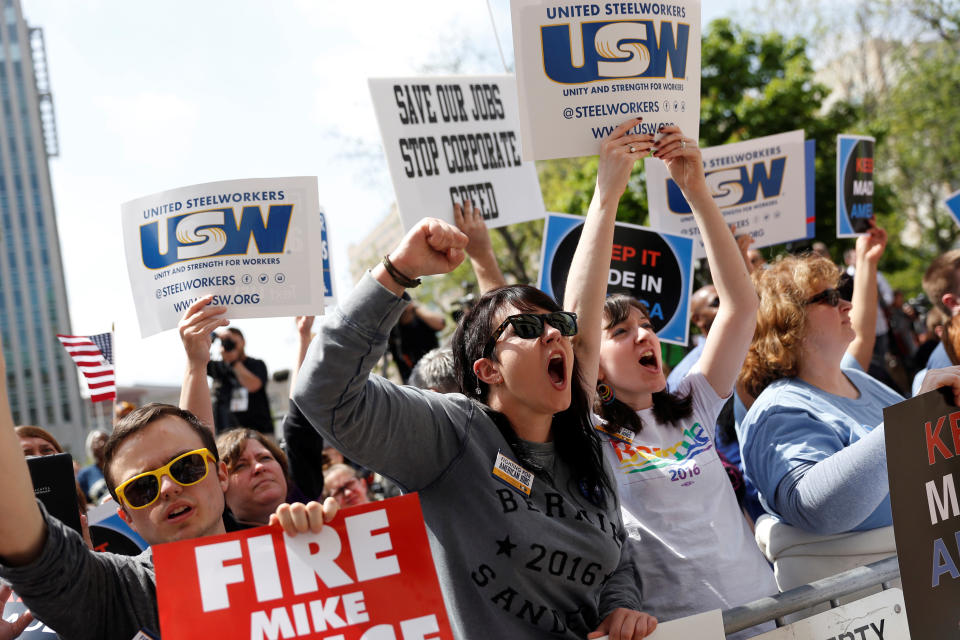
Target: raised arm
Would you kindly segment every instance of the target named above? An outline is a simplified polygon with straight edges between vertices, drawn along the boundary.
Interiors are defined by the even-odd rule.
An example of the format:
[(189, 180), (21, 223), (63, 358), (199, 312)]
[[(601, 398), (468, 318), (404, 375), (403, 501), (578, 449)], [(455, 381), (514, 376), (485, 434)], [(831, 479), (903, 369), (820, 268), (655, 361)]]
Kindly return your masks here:
[(453, 226), (438, 220), (427, 219), (417, 224), (389, 256), (396, 279), (380, 264), (360, 281), (352, 293), (337, 309), (323, 317), (321, 330), (311, 345), (298, 377), (294, 400), (305, 416), (329, 443), (354, 461), (395, 480), (406, 490), (417, 490), (435, 479), (462, 447), (464, 433), (473, 405), (461, 397), (459, 401), (438, 394), (395, 385), (370, 373), (385, 350), (389, 332), (409, 301), (402, 284), (423, 275), (448, 272), (462, 260), (466, 237)]
[(0, 493), (0, 562), (9, 566), (20, 566), (30, 563), (40, 555), (46, 536), (46, 526), (35, 500), (31, 477), (14, 427), (8, 396), (7, 377), (2, 347), (0, 339), (0, 485), (3, 489)]
[(573, 341), (585, 388), (591, 399), (595, 392), (602, 328), (602, 312), (607, 286), (617, 209), (620, 198), (625, 190), (634, 165), (653, 145), (653, 136), (626, 133), (643, 119), (637, 118), (622, 124), (601, 143), (596, 187), (587, 214), (580, 239), (571, 262), (565, 289), (563, 303), (566, 309), (577, 313), (579, 331)]
[(493, 289), (501, 287), (507, 284), (498, 264), (493, 250), (489, 232), (479, 209), (474, 208), (471, 201), (467, 199), (461, 207), (458, 203), (454, 203), (454, 217), (456, 225), (468, 237), (468, 243), (465, 249), (476, 276), (481, 295)]
[(432, 330), (435, 331), (442, 331), (446, 324), (446, 320), (443, 314), (425, 307), (414, 302), (412, 302), (414, 314)]
[(216, 328), (230, 324), (223, 316), (227, 307), (219, 306), (211, 306), (212, 296), (206, 296), (197, 300), (188, 308), (178, 325), (179, 332), (187, 358), (187, 362), (179, 404), (181, 408), (190, 411), (213, 432), (214, 428), (214, 420), (211, 397), (207, 377), (207, 367), (210, 357), (211, 336)]
[(736, 225), (730, 225), (730, 231), (734, 236), (739, 250), (743, 259), (745, 267), (751, 275), (756, 268), (750, 258), (750, 246), (754, 241), (753, 237), (747, 233), (736, 235)]
[(298, 345), (297, 359), (295, 365), (291, 371), (290, 378), (290, 386), (289, 397), (292, 398), (295, 387), (296, 378), (303, 363), (313, 336), (312, 329), (315, 318), (314, 316), (295, 316), (295, 323), (297, 331)]
[(694, 141), (684, 138), (678, 127), (665, 127), (654, 156), (663, 160), (691, 208), (704, 242), (708, 262), (720, 303), (716, 317), (707, 337), (699, 364), (699, 368), (719, 396), (724, 397), (731, 393), (754, 332), (759, 302), (737, 242), (727, 226), (721, 213), (706, 184), (700, 152)]
[(883, 254), (887, 241), (886, 231), (880, 228), (872, 228), (865, 234), (858, 237), (856, 243), (856, 258), (851, 316), (851, 320), (856, 336), (847, 349), (847, 353), (854, 357), (864, 371), (868, 370), (872, 356), (876, 339), (876, 321), (878, 309), (877, 292), (877, 275), (878, 263)]

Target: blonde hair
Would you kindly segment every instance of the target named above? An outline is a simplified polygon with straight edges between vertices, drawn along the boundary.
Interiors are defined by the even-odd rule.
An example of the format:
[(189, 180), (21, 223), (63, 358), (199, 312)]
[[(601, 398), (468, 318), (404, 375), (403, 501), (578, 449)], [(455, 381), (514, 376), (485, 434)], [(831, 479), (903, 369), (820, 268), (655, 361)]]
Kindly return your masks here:
[(757, 397), (769, 384), (778, 379), (796, 376), (799, 370), (802, 343), (807, 331), (807, 300), (820, 290), (837, 286), (840, 274), (839, 267), (828, 259), (815, 254), (782, 255), (766, 269), (756, 270), (752, 276), (760, 301), (755, 332), (739, 377), (739, 382), (753, 397)]

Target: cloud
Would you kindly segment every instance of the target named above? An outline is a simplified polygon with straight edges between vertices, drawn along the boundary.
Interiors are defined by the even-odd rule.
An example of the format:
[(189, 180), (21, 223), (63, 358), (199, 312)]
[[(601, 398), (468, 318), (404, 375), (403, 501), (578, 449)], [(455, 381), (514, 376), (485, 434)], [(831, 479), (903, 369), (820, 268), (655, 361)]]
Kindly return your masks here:
[(95, 98), (94, 103), (102, 114), (104, 127), (111, 135), (103, 137), (105, 143), (116, 145), (109, 152), (118, 161), (135, 163), (144, 169), (162, 169), (177, 165), (192, 146), (199, 117), (197, 105), (179, 95), (147, 91), (128, 95), (106, 95)]

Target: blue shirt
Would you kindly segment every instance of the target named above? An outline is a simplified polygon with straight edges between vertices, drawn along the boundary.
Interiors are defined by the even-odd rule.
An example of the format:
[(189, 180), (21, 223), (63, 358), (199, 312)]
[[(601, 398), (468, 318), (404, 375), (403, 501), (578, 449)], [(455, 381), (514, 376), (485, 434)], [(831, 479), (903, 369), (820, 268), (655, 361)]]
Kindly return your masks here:
[(929, 370), (943, 368), (953, 366), (945, 350), (944, 343), (941, 341), (931, 353), (924, 369), (922, 369), (916, 374), (912, 383), (911, 392), (914, 396), (918, 395), (921, 386), (926, 375)]
[[(774, 382), (761, 393), (740, 424), (739, 431), (745, 474), (757, 487), (765, 507), (769, 512), (779, 515), (772, 506), (778, 485), (787, 473), (799, 465), (819, 462), (860, 439), (883, 421), (883, 408), (902, 401), (903, 397), (860, 370), (849, 368), (842, 371), (859, 392), (859, 397), (854, 399), (834, 395), (795, 378), (782, 379)], [(889, 496), (854, 530), (866, 530), (892, 525)], [(863, 482), (870, 482), (871, 478), (863, 478)]]
[(926, 364), (926, 369), (935, 369), (953, 366), (946, 351), (942, 340), (934, 349), (931, 353)]

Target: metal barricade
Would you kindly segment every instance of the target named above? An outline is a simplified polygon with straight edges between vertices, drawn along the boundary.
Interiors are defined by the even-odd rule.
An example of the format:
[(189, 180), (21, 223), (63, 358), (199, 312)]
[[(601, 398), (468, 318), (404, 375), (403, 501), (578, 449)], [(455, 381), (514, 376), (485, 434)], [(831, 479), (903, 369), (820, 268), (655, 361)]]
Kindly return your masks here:
[(897, 556), (888, 558), (801, 586), (773, 596), (762, 598), (746, 604), (723, 611), (724, 632), (728, 634), (743, 630), (759, 624), (773, 620), (778, 627), (785, 625), (783, 619), (787, 615), (825, 603), (829, 603), (831, 609), (839, 606), (839, 599), (846, 595), (877, 586), (887, 589), (900, 575)]

